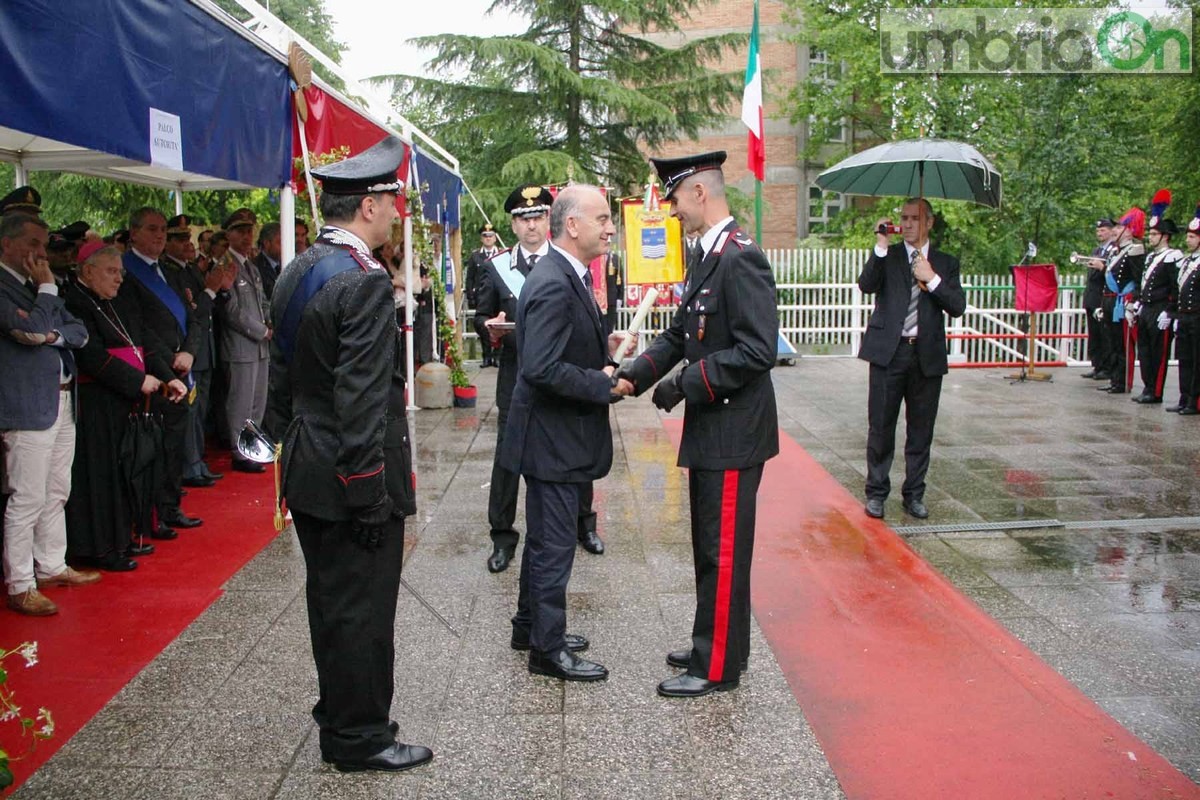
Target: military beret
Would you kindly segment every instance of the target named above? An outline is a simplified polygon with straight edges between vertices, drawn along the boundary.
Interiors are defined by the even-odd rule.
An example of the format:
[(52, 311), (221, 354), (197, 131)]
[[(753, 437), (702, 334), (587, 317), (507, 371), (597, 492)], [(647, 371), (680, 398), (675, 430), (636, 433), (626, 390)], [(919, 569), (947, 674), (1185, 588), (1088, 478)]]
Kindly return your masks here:
[(323, 192), (333, 195), (351, 196), (378, 193), (399, 193), (403, 187), (396, 174), (406, 155), (406, 150), (402, 141), (394, 136), (390, 136), (351, 158), (311, 170), (311, 174), (321, 182)]
[(663, 184), (663, 199), (669, 199), (673, 192), (686, 178), (703, 171), (720, 170), (727, 157), (726, 151), (714, 151), (697, 155), (668, 159), (661, 159), (651, 158), (651, 162)]
[(243, 207), (236, 210), (226, 218), (222, 226), (223, 230), (228, 231), (236, 228), (249, 226), (252, 227), (257, 224), (257, 217), (251, 209)]
[(553, 197), (545, 187), (535, 184), (526, 184), (516, 188), (505, 201), (504, 210), (516, 218), (534, 216), (548, 213), (553, 203)]
[(166, 232), (168, 236), (178, 236), (185, 235), (190, 238), (192, 221), (188, 215), (184, 214), (180, 214), (172, 217), (167, 220), (167, 230)]
[(18, 212), (36, 215), (41, 215), (41, 196), (37, 190), (29, 186), (22, 186), (14, 190), (0, 199), (0, 215), (11, 212)]

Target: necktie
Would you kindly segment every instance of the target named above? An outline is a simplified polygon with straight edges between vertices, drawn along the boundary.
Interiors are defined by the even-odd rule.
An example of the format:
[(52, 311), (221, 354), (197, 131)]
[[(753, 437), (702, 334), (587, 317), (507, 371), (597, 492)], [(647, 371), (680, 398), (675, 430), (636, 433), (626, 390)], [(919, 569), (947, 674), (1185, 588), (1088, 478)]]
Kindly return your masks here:
[(37, 291), (37, 287), (35, 283), (31, 279), (27, 279), (25, 283), (26, 288), (36, 297)]
[(530, 270), (535, 265), (539, 258), (539, 254), (531, 254), (527, 259), (527, 263)]
[[(913, 277), (909, 304), (902, 331), (903, 332), (911, 331), (917, 327), (918, 315), (918, 302), (920, 294), (920, 286)], [(919, 251), (913, 250), (910, 262), (910, 268), (915, 262)]]
[(599, 315), (599, 306), (595, 298), (592, 273), (590, 268), (585, 267), (583, 279), (589, 297), (591, 301), (591, 305), (597, 315)]

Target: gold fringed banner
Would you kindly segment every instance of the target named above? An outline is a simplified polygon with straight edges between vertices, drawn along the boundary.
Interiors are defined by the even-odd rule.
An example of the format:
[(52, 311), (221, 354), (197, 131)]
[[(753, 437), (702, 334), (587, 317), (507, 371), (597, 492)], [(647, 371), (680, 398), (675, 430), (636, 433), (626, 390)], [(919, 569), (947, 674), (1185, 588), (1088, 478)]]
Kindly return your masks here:
[(646, 210), (641, 200), (624, 200), (622, 207), (626, 252), (626, 281), (627, 285), (644, 284), (669, 284), (681, 282), (684, 278), (684, 251), (681, 227), (678, 220), (670, 216), (670, 202), (662, 202), (658, 209)]

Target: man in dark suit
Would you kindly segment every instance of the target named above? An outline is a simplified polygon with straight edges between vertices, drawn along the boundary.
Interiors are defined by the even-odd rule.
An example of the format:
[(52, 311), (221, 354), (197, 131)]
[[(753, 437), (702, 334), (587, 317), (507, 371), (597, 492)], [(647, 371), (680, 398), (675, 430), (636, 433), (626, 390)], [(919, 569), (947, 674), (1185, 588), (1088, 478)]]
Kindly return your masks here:
[[(669, 653), (666, 662), (687, 672), (659, 683), (658, 694), (670, 697), (695, 697), (736, 688), (748, 658), (750, 627), (750, 576), (756, 514), (756, 496), (765, 461), (778, 453), (777, 413), (770, 371), (776, 362), (778, 325), (773, 273), (762, 251), (740, 228), (730, 214), (721, 167), (727, 155), (720, 151), (682, 158), (652, 160), (685, 234), (696, 237), (694, 260), (688, 271), (684, 291), (672, 324), (626, 369), (639, 394), (656, 385), (652, 401), (665, 412), (685, 401), (684, 427), (678, 465), (688, 469), (692, 538), (698, 596), (690, 647)], [(683, 369), (667, 375), (683, 359)]]
[(613, 454), (608, 404), (633, 390), (629, 381), (615, 379), (611, 355), (620, 342), (621, 335), (604, 336), (601, 316), (590, 287), (588, 263), (608, 251), (615, 228), (606, 198), (594, 187), (577, 185), (561, 190), (550, 211), (550, 230), (553, 246), (526, 280), (518, 302), (516, 332), (519, 372), (499, 458), (502, 467), (525, 477), (527, 533), (522, 563), (517, 614), (513, 618), (512, 647), (529, 650), (529, 672), (567, 680), (590, 681), (606, 679), (608, 670), (575, 654), (588, 646), (585, 638), (566, 634), (566, 589), (573, 563), (582, 488), (609, 473)]
[(282, 245), (281, 228), (279, 222), (270, 222), (263, 225), (258, 237), (258, 252), (252, 260), (257, 268), (261, 277), (263, 294), (269, 304), (272, 297), (274, 288), (281, 270)]
[(287, 430), (283, 438), (283, 487), (306, 563), (308, 616), (320, 695), (312, 713), (318, 725), (321, 755), (341, 771), (400, 771), (423, 764), (433, 758), (429, 748), (395, 742), (396, 726), (389, 721), (394, 682), (394, 626), (404, 544), (404, 516), (415, 511), (403, 372), (396, 358), (398, 331), (389, 275), (370, 253), (389, 239), (401, 186), (396, 174), (406, 152), (402, 143), (391, 136), (358, 156), (312, 171), (322, 183), (321, 214), (328, 223), (314, 244), (282, 272), (272, 304), (271, 418)]
[[(198, 345), (199, 332), (190, 317), (182, 273), (161, 268), (158, 262), (165, 249), (167, 225), (165, 216), (154, 208), (142, 207), (131, 214), (129, 247), (121, 260), (127, 276), (119, 291), (123, 302), (135, 302), (141, 309), (147, 333), (160, 340), (176, 374), (190, 389), (192, 382), (190, 374), (194, 361), (194, 350)], [(201, 519), (186, 516), (180, 507), (185, 446), (188, 424), (187, 404), (172, 404), (164, 410), (163, 425), (164, 466), (161, 485), (155, 496), (161, 526), (151, 535), (161, 539), (176, 539), (174, 528), (192, 528), (203, 524)]]
[(4, 518), (3, 569), (9, 610), (34, 617), (57, 614), (57, 605), (38, 590), (51, 586), (80, 585), (100, 580), (97, 572), (79, 572), (65, 565), (67, 543), (64, 507), (70, 492), (75, 443), (74, 401), (76, 366), (72, 351), (87, 344), (87, 328), (66, 310), (46, 258), (47, 226), (39, 219), (17, 211), (0, 217), (0, 371), (6, 378), (0, 382), (0, 423), (9, 497)]
[(1082, 378), (1107, 381), (1110, 377), (1108, 370), (1111, 365), (1112, 356), (1107, 349), (1106, 335), (1102, 327), (1103, 313), (1097, 314), (1103, 304), (1104, 278), (1104, 267), (1111, 248), (1111, 241), (1115, 222), (1109, 218), (1102, 218), (1096, 222), (1097, 247), (1091, 253), (1092, 258), (1086, 260), (1087, 269), (1082, 305), (1086, 314), (1089, 358), (1093, 368), (1089, 371), (1081, 374)]
[(870, 362), (868, 412), (866, 514), (882, 519), (890, 485), (889, 474), (895, 450), (895, 430), (902, 400), (906, 413), (905, 478), (902, 490), (904, 512), (921, 520), (929, 516), (924, 500), (925, 481), (943, 377), (948, 371), (944, 316), (960, 317), (967, 307), (957, 258), (933, 249), (928, 238), (935, 218), (928, 200), (912, 198), (903, 203), (900, 221), (902, 242), (893, 245), (887, 230), (891, 220), (878, 221), (876, 246), (857, 280), (862, 292), (875, 295), (875, 308), (869, 319), (858, 357)]
[[(481, 247), (470, 254), (467, 262), (464, 293), (468, 307), (477, 311), (480, 285), (482, 280), (482, 274), (486, 267), (486, 263), (500, 252), (497, 242), (497, 234), (491, 223), (485, 223), (480, 230)], [(473, 326), (478, 336), (481, 348), (482, 360), (482, 367), (498, 366), (491, 344), (491, 338), (485, 326), (487, 316), (477, 312), (473, 318)]]

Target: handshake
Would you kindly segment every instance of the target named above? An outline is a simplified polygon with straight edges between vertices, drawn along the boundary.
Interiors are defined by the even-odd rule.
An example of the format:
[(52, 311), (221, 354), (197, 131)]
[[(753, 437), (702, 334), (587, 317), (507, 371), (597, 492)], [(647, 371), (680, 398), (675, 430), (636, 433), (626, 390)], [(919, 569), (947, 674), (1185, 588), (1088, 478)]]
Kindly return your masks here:
[[(669, 412), (685, 398), (682, 386), (683, 367), (657, 383), (652, 394), (652, 401), (655, 406), (665, 412)], [(611, 368), (613, 384), (613, 393), (610, 397), (610, 402), (618, 402), (626, 395), (634, 393), (635, 389), (632, 377), (624, 368)]]

